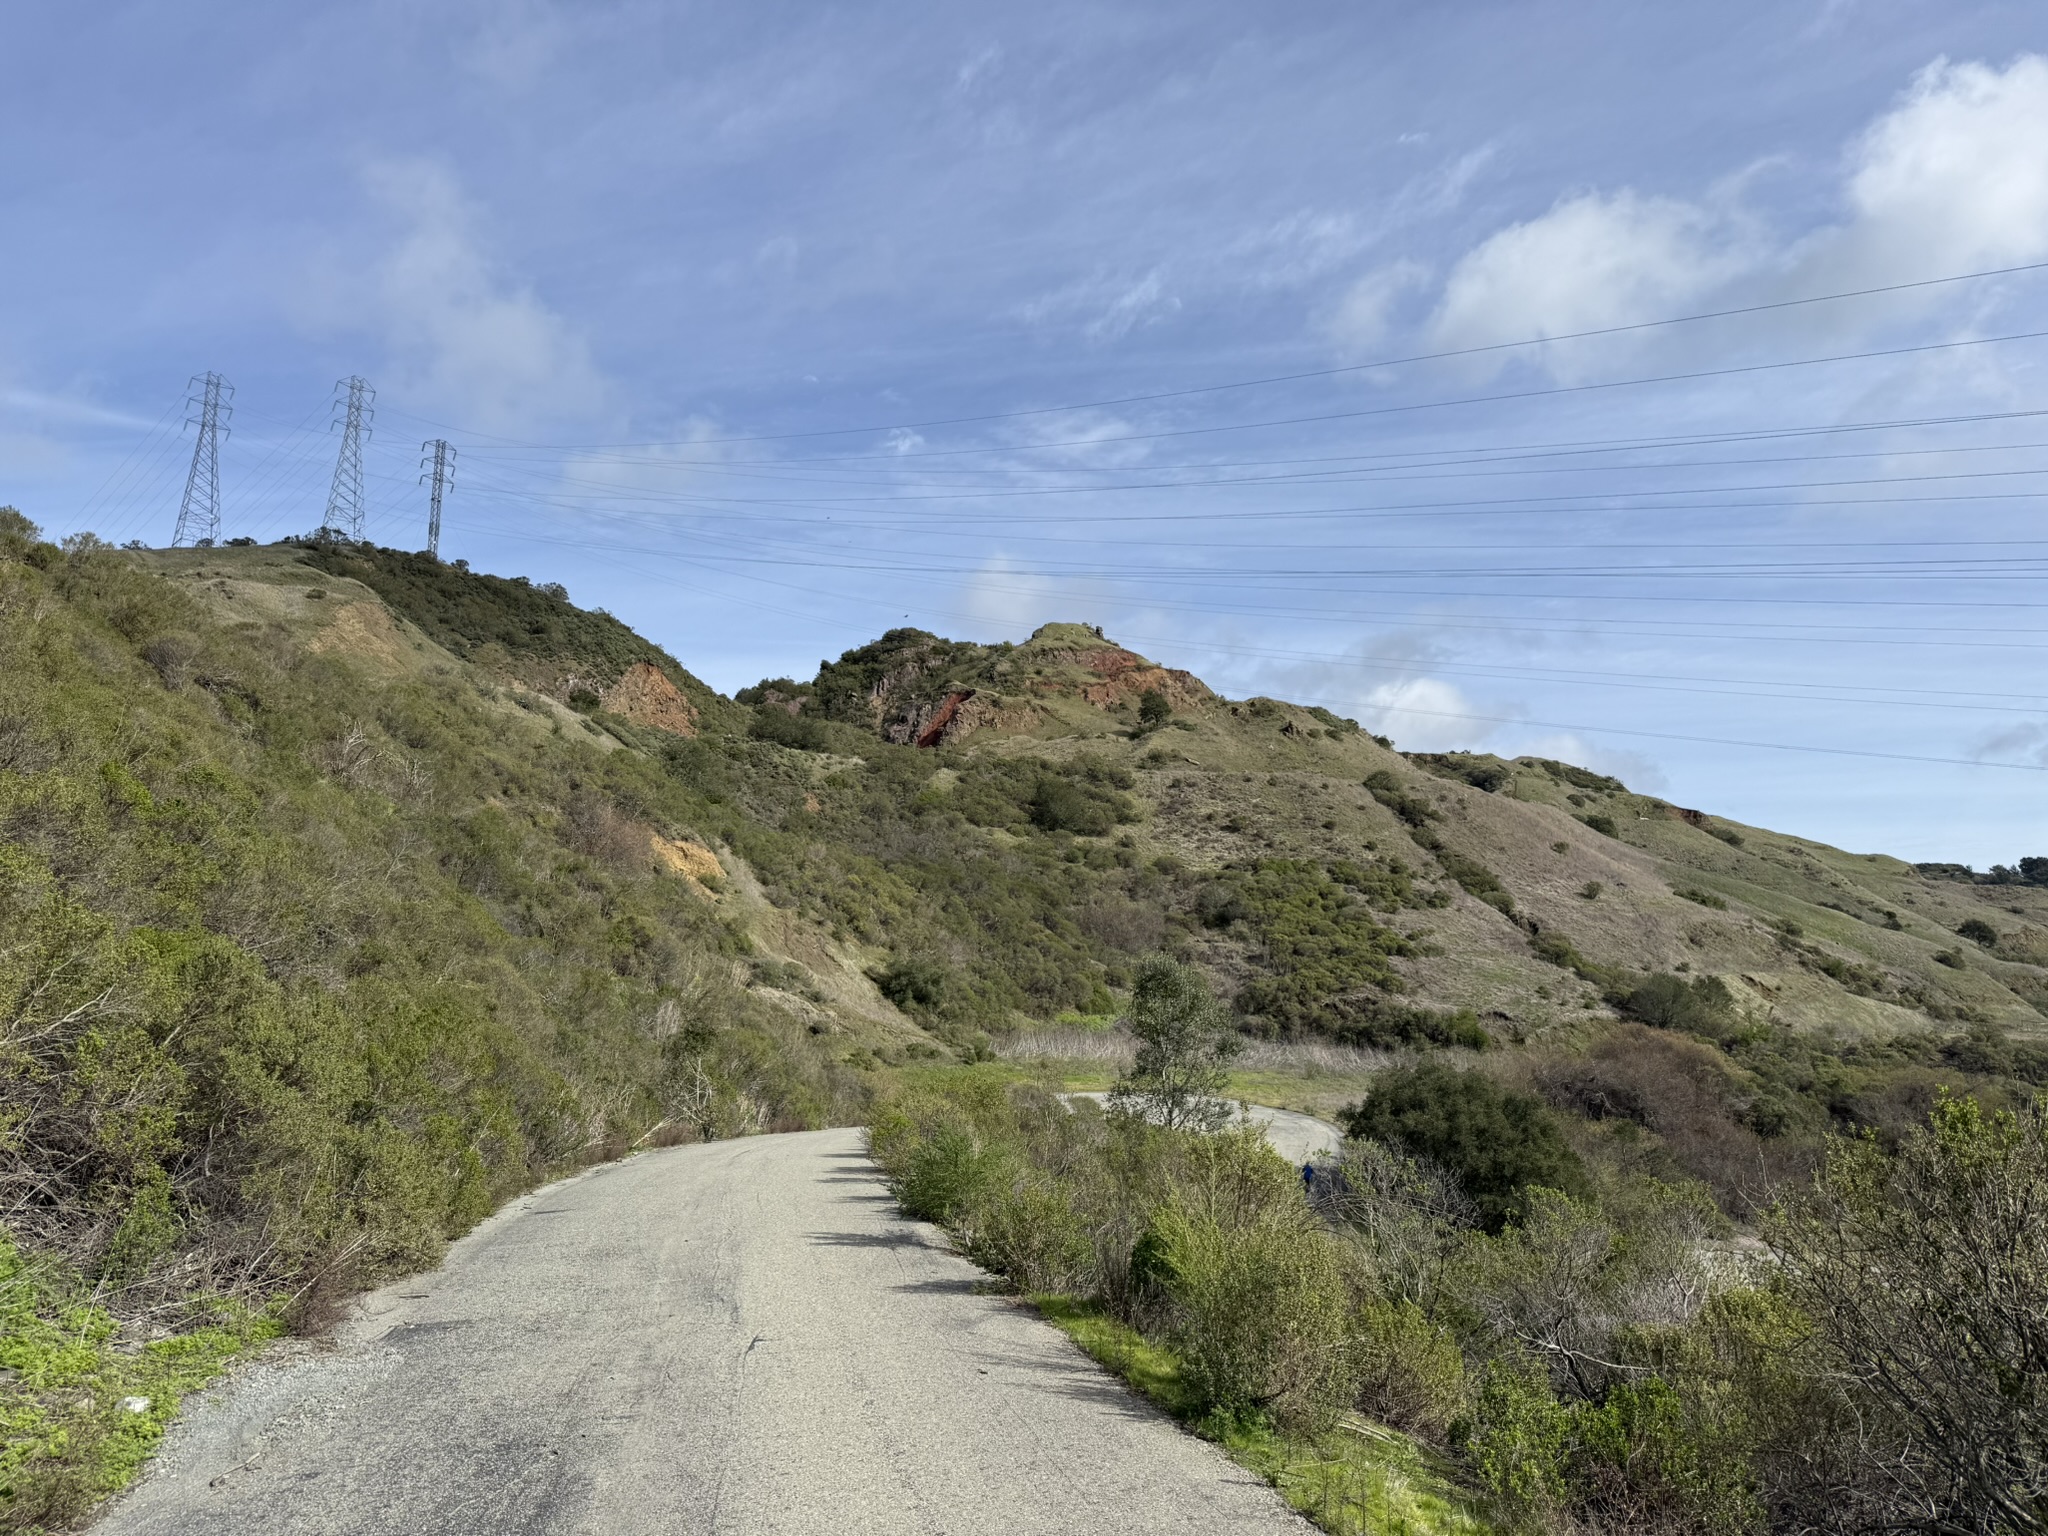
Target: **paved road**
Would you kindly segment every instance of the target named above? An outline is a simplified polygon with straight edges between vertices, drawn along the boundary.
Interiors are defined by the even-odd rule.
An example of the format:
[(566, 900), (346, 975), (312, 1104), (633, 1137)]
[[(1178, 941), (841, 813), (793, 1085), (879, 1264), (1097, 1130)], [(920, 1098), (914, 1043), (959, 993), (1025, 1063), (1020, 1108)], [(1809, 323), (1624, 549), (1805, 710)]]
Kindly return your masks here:
[(111, 1536), (503, 1534), (947, 1533), (957, 1536), (1130, 1532), (1301, 1535), (1308, 1530), (1268, 1487), (1131, 1396), (1018, 1301), (979, 1293), (979, 1271), (946, 1251), (935, 1229), (901, 1219), (850, 1130), (674, 1148), (606, 1166), (517, 1202), (456, 1245), (439, 1271), (375, 1293), (335, 1349), (259, 1364), (193, 1404), (142, 1483), (96, 1529)]
[[(1247, 1106), (1251, 1118), (1262, 1126), (1267, 1140), (1284, 1159), (1295, 1165), (1335, 1154), (1341, 1146), (1344, 1134), (1338, 1127), (1304, 1113), (1253, 1104)], [(1107, 1101), (1108, 1095), (1103, 1092), (1076, 1092), (1066, 1097)]]

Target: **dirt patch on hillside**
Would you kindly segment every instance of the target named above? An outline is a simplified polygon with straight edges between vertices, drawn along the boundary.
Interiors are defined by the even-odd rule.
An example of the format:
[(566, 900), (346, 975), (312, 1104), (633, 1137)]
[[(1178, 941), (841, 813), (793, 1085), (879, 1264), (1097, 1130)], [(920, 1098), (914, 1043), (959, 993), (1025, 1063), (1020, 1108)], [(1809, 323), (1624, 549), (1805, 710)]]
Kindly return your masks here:
[(657, 861), (667, 872), (684, 878), (707, 891), (723, 883), (725, 872), (716, 855), (702, 844), (686, 839), (668, 839), (651, 833), (651, 847)]
[(1125, 671), (1082, 689), (1083, 699), (1099, 707), (1109, 708), (1139, 699), (1146, 693), (1156, 691), (1164, 695), (1169, 705), (1177, 710), (1190, 709), (1213, 701), (1215, 696), (1209, 688), (1189, 672), (1147, 665)]
[(371, 601), (354, 601), (338, 606), (327, 623), (309, 645), (315, 653), (339, 654), (390, 672), (408, 669), (410, 646), (383, 604)]
[(698, 712), (669, 678), (655, 666), (644, 661), (633, 663), (602, 696), (603, 708), (638, 725), (690, 738), (697, 734)]

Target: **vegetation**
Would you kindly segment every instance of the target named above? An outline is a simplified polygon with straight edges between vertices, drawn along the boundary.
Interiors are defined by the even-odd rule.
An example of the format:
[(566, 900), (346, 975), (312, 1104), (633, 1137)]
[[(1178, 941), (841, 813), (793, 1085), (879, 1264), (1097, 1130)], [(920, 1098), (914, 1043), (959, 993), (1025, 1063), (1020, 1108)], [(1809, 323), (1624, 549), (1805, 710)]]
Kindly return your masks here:
[(1584, 1171), (1546, 1106), (1535, 1097), (1503, 1088), (1493, 1078), (1473, 1070), (1458, 1071), (1433, 1061), (1381, 1074), (1364, 1100), (1345, 1114), (1344, 1125), (1349, 1135), (1388, 1144), (1440, 1167), (1455, 1180), (1488, 1230), (1497, 1232), (1523, 1213), (1530, 1188), (1583, 1192), (1586, 1186)]
[(1191, 968), (1160, 957), (1147, 963), (1138, 973), (1126, 1022), (1139, 1043), (1133, 1066), (1117, 1083), (1110, 1097), (1115, 1104), (1166, 1128), (1218, 1129), (1233, 1113), (1221, 1097), (1226, 1083), (1225, 1063), (1240, 1050), (1242, 1041), (1215, 1000), (1205, 979)]
[[(2043, 1527), (2043, 1202), (2048, 1200), (2048, 1099), (2020, 1114), (1990, 1115), (1951, 1099), (1892, 1156), (1870, 1143), (1846, 1147), (1771, 1219), (1783, 1266), (1742, 1267), (1709, 1256), (1724, 1219), (1698, 1183), (1644, 1174), (1614, 1147), (1582, 1167), (1497, 1091), (1439, 1069), (1396, 1088), (1394, 1113), (1358, 1119), (1354, 1132), (1394, 1124), (1413, 1140), (1356, 1135), (1311, 1199), (1248, 1125), (1206, 1134), (1054, 1102), (1040, 1088), (959, 1072), (927, 1079), (877, 1112), (870, 1143), (907, 1209), (944, 1222), (980, 1262), (1040, 1295), (1041, 1308), (1146, 1393), (1259, 1470), (1331, 1530), (1367, 1530), (1370, 1500), (1316, 1494), (1370, 1483), (1376, 1462), (1362, 1447), (1394, 1445), (1408, 1529), (1709, 1533), (1889, 1530), (2031, 1533)], [(1483, 1129), (1535, 1149), (1509, 1203), (1496, 1195), (1510, 1181), (1480, 1149)], [(1578, 1193), (1535, 1181), (1545, 1163)], [(1416, 1150), (1429, 1137), (1462, 1166)]]
[(497, 1202), (560, 1169), (620, 1151), (696, 1103), (700, 1130), (814, 1123), (859, 1113), (860, 1079), (821, 1058), (803, 1027), (728, 978), (752, 943), (717, 907), (657, 863), (652, 839), (697, 834), (715, 810), (638, 753), (605, 752), (530, 718), (459, 676), (421, 672), (372, 678), (338, 658), (214, 623), (187, 594), (89, 537), (50, 547), (14, 513), (0, 525), (0, 1161), (12, 1240), (34, 1279), (6, 1281), (20, 1317), (56, 1318), (86, 1341), (48, 1380), (86, 1419), (39, 1398), (28, 1374), (15, 1381), (6, 1522), (39, 1522), (132, 1469), (135, 1434), (103, 1434), (107, 1392), (168, 1399), (186, 1377), (166, 1374), (161, 1393), (106, 1354), (164, 1334), (191, 1341), (137, 1357), (195, 1364), (232, 1353), (218, 1319), (263, 1313), (315, 1327), (336, 1294), (425, 1264)]
[[(270, 1330), (317, 1327), (355, 1287), (429, 1263), (484, 1211), (553, 1172), (635, 1146), (858, 1119), (874, 1120), (903, 1200), (1029, 1289), (1334, 1527), (1467, 1528), (1480, 1497), (1494, 1519), (1588, 1529), (1726, 1530), (1887, 1509), (1849, 1438), (1795, 1449), (1790, 1425), (1858, 1425), (1891, 1450), (1894, 1491), (1949, 1509), (1977, 1486), (1877, 1389), (1859, 1337), (1834, 1333), (1819, 1295), (1707, 1262), (1728, 1221), (1792, 1250), (1799, 1221), (1847, 1232), (1850, 1184), (1768, 1228), (1777, 1198), (1842, 1173), (1844, 1139), (1901, 1180), (1943, 1101), (1980, 1107), (1960, 1147), (2006, 1134), (2048, 1082), (2048, 868), (2040, 859), (1976, 876), (1736, 830), (1571, 765), (1468, 753), (1401, 755), (1330, 712), (1213, 699), (1076, 624), (971, 646), (910, 630), (720, 700), (660, 650), (563, 592), (394, 551), (325, 543), (121, 553), (87, 537), (54, 547), (0, 515), (0, 1177), (8, 1181), (11, 1333), (91, 1345), (45, 1387), (6, 1387), (9, 1521), (68, 1519), (129, 1468), (157, 1412), (114, 1412), (130, 1396), (160, 1404)], [(1354, 1140), (1312, 1210), (1254, 1140), (1127, 1123), (1029, 1090), (984, 1091), (1042, 1022), (1142, 1053), (1125, 1086), (1184, 1120), (1243, 1039), (1276, 1101), (1331, 1111), (1356, 1099)], [(612, 690), (644, 663), (688, 706), (657, 727)], [(1367, 1087), (1347, 1046), (1403, 1053)]]

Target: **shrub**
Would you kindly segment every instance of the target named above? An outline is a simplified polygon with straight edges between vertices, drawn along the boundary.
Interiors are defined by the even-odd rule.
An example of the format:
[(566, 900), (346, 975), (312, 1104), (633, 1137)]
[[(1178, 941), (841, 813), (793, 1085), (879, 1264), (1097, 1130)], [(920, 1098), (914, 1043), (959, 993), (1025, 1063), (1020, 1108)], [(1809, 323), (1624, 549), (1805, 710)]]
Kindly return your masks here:
[(945, 998), (947, 973), (937, 962), (919, 958), (897, 958), (884, 967), (868, 972), (881, 994), (900, 1009), (936, 1009)]
[(1063, 831), (1088, 836), (1100, 836), (1111, 830), (1116, 819), (1111, 809), (1066, 779), (1047, 775), (1037, 779), (1028, 804), (1031, 824), (1047, 832)]
[(1960, 923), (1955, 930), (1958, 935), (1973, 942), (1986, 949), (1994, 948), (1999, 941), (2000, 936), (1996, 929), (1982, 919), (1970, 918)]
[(1156, 729), (1167, 723), (1173, 712), (1170, 704), (1162, 690), (1152, 689), (1144, 692), (1139, 699), (1138, 716), (1141, 726), (1147, 729)]
[(1727, 911), (1728, 907), (1727, 901), (1718, 895), (1693, 888), (1682, 888), (1674, 892), (1678, 897), (1714, 910)]
[(1550, 1529), (1566, 1502), (1565, 1458), (1570, 1434), (1570, 1412), (1553, 1396), (1541, 1371), (1511, 1358), (1492, 1361), (1486, 1369), (1471, 1429), (1463, 1444), (1469, 1461), (1503, 1523), (1515, 1529)]
[(1010, 1278), (1024, 1291), (1036, 1293), (1085, 1293), (1093, 1288), (1095, 1251), (1089, 1231), (1061, 1187), (1038, 1178), (1020, 1174), (1005, 1188), (985, 1188), (978, 1218), (972, 1225), (968, 1252), (986, 1268)]
[(1718, 977), (1700, 977), (1690, 981), (1673, 974), (1659, 972), (1651, 974), (1622, 995), (1618, 1005), (1632, 1017), (1657, 1028), (1673, 1029), (1713, 1038), (1725, 1033), (1732, 1021), (1734, 999)]
[(1483, 1224), (1493, 1232), (1522, 1215), (1525, 1190), (1534, 1184), (1569, 1191), (1585, 1188), (1584, 1168), (1563, 1137), (1553, 1115), (1537, 1098), (1507, 1089), (1483, 1073), (1428, 1062), (1382, 1073), (1364, 1099), (1340, 1116), (1349, 1135), (1391, 1143), (1447, 1169), (1477, 1206)]
[(1811, 1319), (1825, 1364), (1855, 1386), (1857, 1399), (1892, 1444), (1896, 1473), (1889, 1486), (1892, 1519), (1930, 1530), (2040, 1532), (2048, 1528), (2048, 1189), (2048, 1095), (2020, 1111), (1988, 1114), (1972, 1099), (1945, 1097), (1891, 1159), (1870, 1141), (1838, 1145), (1812, 1192), (1791, 1202), (1770, 1228), (1788, 1298)]
[(943, 1124), (920, 1138), (910, 1150), (894, 1186), (898, 1200), (907, 1213), (940, 1224), (958, 1223), (991, 1199), (1012, 1168), (1005, 1149), (989, 1141), (969, 1125)]
[(1369, 1297), (1358, 1307), (1353, 1320), (1353, 1366), (1356, 1382), (1356, 1400), (1360, 1409), (1384, 1423), (1432, 1436), (1440, 1436), (1467, 1407), (1464, 1359), (1457, 1342), (1448, 1329), (1430, 1319), (1414, 1300)]
[(1612, 817), (1604, 813), (1591, 813), (1577, 818), (1590, 829), (1606, 837), (1619, 839), (1618, 827)]
[(1334, 1243), (1299, 1200), (1290, 1205), (1275, 1202), (1229, 1222), (1221, 1212), (1172, 1203), (1156, 1217), (1157, 1271), (1173, 1311), (1172, 1333), (1187, 1361), (1191, 1381), (1209, 1407), (1229, 1414), (1266, 1413), (1285, 1428), (1311, 1431), (1327, 1427), (1349, 1397), (1345, 1290)]
[(1571, 1501), (1603, 1528), (1617, 1532), (1672, 1531), (1711, 1536), (1740, 1536), (1761, 1528), (1763, 1513), (1754, 1492), (1744, 1450), (1722, 1423), (1691, 1413), (1671, 1385), (1654, 1375), (1614, 1386), (1600, 1403), (1579, 1406), (1573, 1416), (1569, 1481)]
[(1389, 958), (1413, 952), (1404, 936), (1377, 920), (1370, 907), (1320, 865), (1294, 860), (1262, 860), (1249, 870), (1233, 872), (1227, 883), (1235, 903), (1220, 910), (1238, 912), (1262, 939), (1264, 972), (1241, 990), (1235, 1002), (1238, 1011), (1275, 1029), (1321, 1033), (1368, 1043), (1387, 1043), (1379, 996), (1399, 986)]

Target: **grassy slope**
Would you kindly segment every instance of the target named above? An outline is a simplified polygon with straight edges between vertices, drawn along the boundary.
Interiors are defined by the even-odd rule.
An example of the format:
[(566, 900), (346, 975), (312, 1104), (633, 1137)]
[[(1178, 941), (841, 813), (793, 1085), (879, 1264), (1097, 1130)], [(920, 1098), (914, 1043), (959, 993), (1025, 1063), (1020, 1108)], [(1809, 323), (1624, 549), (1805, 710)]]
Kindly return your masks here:
[(655, 835), (687, 848), (717, 841), (735, 811), (692, 788), (651, 742), (632, 745), (529, 691), (502, 686), (394, 619), (371, 594), (270, 549), (144, 560), (87, 545), (60, 552), (0, 525), (0, 1172), (8, 1203), (4, 1402), (0, 1402), (0, 1528), (66, 1520), (125, 1476), (181, 1391), (280, 1320), (312, 1325), (351, 1287), (433, 1263), (442, 1246), (511, 1193), (657, 1131), (683, 1136), (842, 1120), (859, 1112), (866, 1089), (838, 1052), (933, 1049), (863, 981), (840, 1003), (760, 943), (744, 880), (711, 890), (655, 857)]

